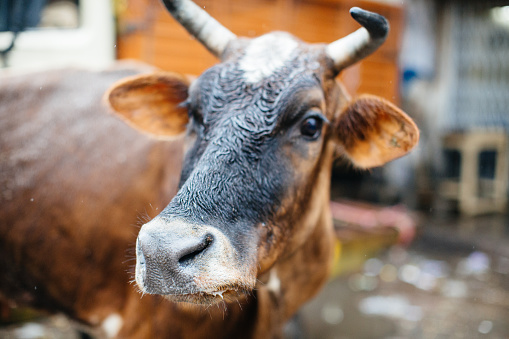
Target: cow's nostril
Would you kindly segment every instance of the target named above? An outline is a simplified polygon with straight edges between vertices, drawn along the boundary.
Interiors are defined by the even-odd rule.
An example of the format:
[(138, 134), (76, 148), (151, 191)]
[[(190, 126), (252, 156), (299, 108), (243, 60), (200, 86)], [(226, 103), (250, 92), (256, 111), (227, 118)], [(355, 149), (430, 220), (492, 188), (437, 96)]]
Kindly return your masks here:
[(185, 266), (190, 262), (197, 256), (206, 250), (212, 243), (214, 239), (211, 234), (207, 234), (202, 241), (194, 245), (182, 250), (179, 254), (179, 258), (178, 261), (180, 265)]

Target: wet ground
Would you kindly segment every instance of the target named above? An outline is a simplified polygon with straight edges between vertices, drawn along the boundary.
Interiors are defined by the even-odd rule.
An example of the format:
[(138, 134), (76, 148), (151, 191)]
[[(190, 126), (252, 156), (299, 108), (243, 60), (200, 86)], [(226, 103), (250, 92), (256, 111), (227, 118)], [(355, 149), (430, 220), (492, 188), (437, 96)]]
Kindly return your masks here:
[(0, 326), (0, 338), (5, 339), (83, 339), (82, 334), (78, 332), (71, 322), (64, 315), (56, 315), (47, 317), (42, 315), (39, 315), (25, 322), (20, 322), (6, 326)]
[[(339, 338), (343, 339), (384, 338), (509, 338), (509, 221), (507, 216), (492, 216), (464, 219), (457, 216), (449, 217), (442, 216), (437, 218), (426, 217), (421, 219), (418, 236), (412, 245), (406, 248), (396, 246), (380, 252), (375, 256), (363, 246), (345, 248), (345, 266), (350, 268), (350, 272), (343, 272), (331, 281), (317, 297), (303, 308), (287, 328), (287, 338)], [(0, 338), (79, 338), (74, 327), (62, 316), (36, 318), (30, 321), (0, 328)]]
[(458, 218), (431, 218), (424, 221), (416, 241), (408, 248), (394, 247), (375, 257), (369, 258), (356, 271), (342, 275), (331, 281), (318, 297), (303, 308), (290, 328), (291, 334), (287, 337), (300, 338), (416, 338), (509, 338), (509, 223), (507, 218), (500, 215), (467, 219)]

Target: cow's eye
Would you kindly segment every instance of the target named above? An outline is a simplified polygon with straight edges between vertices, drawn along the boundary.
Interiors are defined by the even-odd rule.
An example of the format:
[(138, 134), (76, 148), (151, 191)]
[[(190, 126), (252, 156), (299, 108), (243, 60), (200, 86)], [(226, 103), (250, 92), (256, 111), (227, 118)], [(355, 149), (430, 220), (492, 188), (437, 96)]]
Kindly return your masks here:
[(300, 130), (302, 135), (310, 139), (315, 140), (321, 135), (322, 128), (323, 124), (323, 119), (317, 116), (313, 116), (306, 118), (302, 123), (301, 128)]

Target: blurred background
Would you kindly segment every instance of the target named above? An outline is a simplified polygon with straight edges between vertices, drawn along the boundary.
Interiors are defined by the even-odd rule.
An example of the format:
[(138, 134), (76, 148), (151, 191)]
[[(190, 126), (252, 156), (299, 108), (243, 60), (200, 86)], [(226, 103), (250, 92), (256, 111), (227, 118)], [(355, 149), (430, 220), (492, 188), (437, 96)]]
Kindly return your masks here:
[[(380, 13), (390, 20), (391, 30), (387, 41), (376, 53), (342, 73), (341, 79), (352, 94), (368, 93), (381, 96), (403, 108), (417, 123), (421, 131), (420, 145), (410, 155), (368, 172), (355, 169), (340, 160), (334, 166), (331, 201), (337, 236), (336, 251), (339, 255), (330, 284), (289, 323), (286, 332), (288, 338), (509, 338), (509, 219), (507, 213), (508, 184), (509, 74), (509, 0), (388, 0), (368, 1), (340, 0), (197, 0), (196, 2), (237, 35), (252, 37), (274, 30), (289, 31), (307, 42), (331, 42), (357, 29), (359, 25), (347, 14), (350, 7), (357, 6)], [(0, 75), (20, 73), (66, 67), (105, 69), (121, 59), (133, 59), (162, 68), (196, 76), (218, 61), (179, 26), (156, 0), (1, 0), (0, 8)], [(27, 312), (1, 316), (0, 337), (68, 337), (75, 333), (62, 317), (39, 318)]]

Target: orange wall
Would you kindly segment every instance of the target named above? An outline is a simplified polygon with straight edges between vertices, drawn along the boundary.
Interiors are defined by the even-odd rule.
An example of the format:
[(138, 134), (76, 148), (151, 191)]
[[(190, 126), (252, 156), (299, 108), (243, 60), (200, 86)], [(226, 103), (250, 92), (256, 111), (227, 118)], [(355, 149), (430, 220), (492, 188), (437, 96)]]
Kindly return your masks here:
[[(355, 6), (378, 12), (386, 17), (391, 22), (391, 31), (385, 44), (374, 54), (362, 62), (343, 72), (342, 77), (348, 89), (353, 93), (369, 93), (379, 95), (395, 103), (399, 102), (397, 61), (403, 13), (401, 8), (367, 1), (341, 0), (195, 0), (197, 4), (203, 7), (214, 17), (234, 33), (240, 36), (254, 37), (273, 30), (282, 30), (290, 32), (307, 42), (331, 42), (356, 30), (359, 26), (350, 16), (348, 12), (349, 8)], [(141, 60), (165, 70), (171, 70), (189, 74), (197, 75), (218, 61), (174, 21), (158, 0), (124, 0), (124, 7), (118, 10), (118, 23), (119, 31), (117, 47), (118, 58), (123, 59), (128, 58)]]

